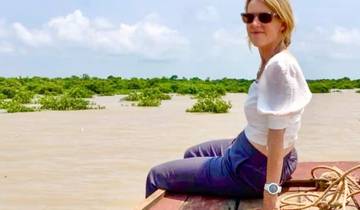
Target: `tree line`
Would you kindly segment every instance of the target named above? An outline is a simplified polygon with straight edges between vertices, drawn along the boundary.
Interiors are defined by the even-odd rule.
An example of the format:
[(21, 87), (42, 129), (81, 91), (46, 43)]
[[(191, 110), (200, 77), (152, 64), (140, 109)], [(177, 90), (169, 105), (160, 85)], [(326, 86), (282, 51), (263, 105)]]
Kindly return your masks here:
[[(210, 78), (202, 79), (197, 77), (189, 78), (179, 78), (176, 74), (170, 77), (152, 78), (125, 78), (113, 76), (109, 76), (105, 78), (92, 77), (86, 74), (79, 76), (74, 76), (63, 78), (31, 77), (14, 77), (10, 78), (0, 77), (0, 109), (4, 109), (10, 112), (45, 110), (66, 110), (99, 109), (104, 108), (91, 103), (87, 99), (95, 95), (108, 96), (121, 94), (128, 95), (124, 100), (138, 101), (137, 105), (142, 106), (159, 106), (162, 100), (170, 100), (169, 93), (192, 95), (199, 100), (197, 105), (186, 111), (201, 111), (210, 108), (210, 112), (225, 112), (232, 107), (230, 103), (222, 101), (220, 97), (228, 93), (247, 93), (249, 87), (253, 80), (225, 78), (212, 80)], [(328, 93), (334, 89), (349, 89), (360, 88), (360, 79), (354, 80), (345, 77), (340, 79), (330, 79), (308, 80), (309, 87), (313, 93)], [(34, 104), (31, 106), (26, 104)]]

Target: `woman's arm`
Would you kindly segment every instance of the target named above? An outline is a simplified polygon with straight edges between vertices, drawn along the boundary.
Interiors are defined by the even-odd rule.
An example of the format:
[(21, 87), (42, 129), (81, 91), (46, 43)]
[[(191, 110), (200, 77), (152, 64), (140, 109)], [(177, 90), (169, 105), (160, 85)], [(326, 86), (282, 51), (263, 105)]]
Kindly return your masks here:
[[(267, 168), (266, 183), (271, 183), (271, 182), (279, 184), (280, 182), (283, 165), (283, 160), (284, 152), (283, 148), (284, 140), (284, 135), (285, 129), (269, 129), (268, 134), (268, 139), (267, 146), (268, 144), (267, 159)], [(274, 210), (276, 205), (278, 195), (271, 195), (267, 192), (264, 191), (263, 210)]]

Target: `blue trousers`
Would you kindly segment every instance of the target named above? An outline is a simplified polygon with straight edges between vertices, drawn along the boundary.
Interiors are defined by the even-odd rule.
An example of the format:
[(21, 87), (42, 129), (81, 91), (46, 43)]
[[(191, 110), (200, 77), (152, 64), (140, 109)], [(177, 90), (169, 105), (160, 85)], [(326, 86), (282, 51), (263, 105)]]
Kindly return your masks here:
[[(244, 132), (242, 132), (234, 139), (226, 139), (209, 141), (192, 147), (187, 150), (184, 155), (184, 159), (176, 160), (164, 163), (154, 167), (150, 171), (147, 177), (146, 186), (146, 198), (159, 188), (178, 193), (196, 193), (243, 198), (253, 198), (262, 197), (263, 189), (266, 179), (266, 175), (267, 157), (255, 148), (248, 140)], [(295, 148), (284, 157), (281, 179), (281, 184), (289, 179), (296, 168), (297, 160), (297, 154)]]

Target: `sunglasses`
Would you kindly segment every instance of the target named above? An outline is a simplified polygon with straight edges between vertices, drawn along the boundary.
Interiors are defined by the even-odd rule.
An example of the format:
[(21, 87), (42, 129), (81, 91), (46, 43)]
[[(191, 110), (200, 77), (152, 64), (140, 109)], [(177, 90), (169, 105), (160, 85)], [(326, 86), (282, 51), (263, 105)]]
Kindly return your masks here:
[(266, 24), (266, 23), (270, 23), (274, 17), (278, 15), (276, 13), (266, 12), (262, 12), (260, 13), (241, 13), (241, 15), (243, 22), (247, 24), (251, 24), (255, 19), (256, 16), (260, 22)]

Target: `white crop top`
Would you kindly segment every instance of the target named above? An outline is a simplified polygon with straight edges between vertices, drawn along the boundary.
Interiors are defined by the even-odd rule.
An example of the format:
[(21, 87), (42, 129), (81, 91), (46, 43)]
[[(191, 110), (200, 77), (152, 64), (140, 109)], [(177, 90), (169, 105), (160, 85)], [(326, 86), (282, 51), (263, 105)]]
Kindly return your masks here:
[(268, 62), (259, 80), (252, 83), (249, 89), (247, 99), (244, 108), (246, 118), (248, 123), (244, 130), (249, 141), (266, 146), (267, 142), (268, 129), (281, 129), (285, 128), (284, 141), (284, 149), (294, 144), (301, 124), (301, 116), (306, 105), (310, 102), (312, 95), (310, 91), (301, 69), (296, 59), (285, 50), (273, 56)]

